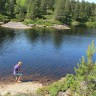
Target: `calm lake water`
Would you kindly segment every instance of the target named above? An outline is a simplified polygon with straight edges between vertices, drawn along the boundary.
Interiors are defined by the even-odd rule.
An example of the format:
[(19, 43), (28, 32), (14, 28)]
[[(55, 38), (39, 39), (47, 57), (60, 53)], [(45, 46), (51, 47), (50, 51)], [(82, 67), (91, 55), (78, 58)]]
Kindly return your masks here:
[[(22, 70), (23, 76), (31, 76), (38, 77), (36, 78), (40, 79), (40, 77), (53, 78), (57, 78), (59, 79), (64, 76), (68, 73), (70, 73), (74, 74), (74, 67), (76, 67), (78, 63), (82, 56), (86, 56), (86, 50), (88, 45), (91, 44), (92, 40), (95, 40), (95, 45), (96, 43), (96, 29), (80, 28), (81, 27), (76, 28), (72, 28), (71, 30), (61, 30), (39, 28), (23, 30), (13, 29), (4, 28), (0, 27), (0, 78), (3, 78), (12, 76), (13, 72), (12, 73), (14, 65), (18, 63), (18, 61), (22, 61), (23, 63)], [(93, 60), (96, 60), (96, 54), (93, 58)]]

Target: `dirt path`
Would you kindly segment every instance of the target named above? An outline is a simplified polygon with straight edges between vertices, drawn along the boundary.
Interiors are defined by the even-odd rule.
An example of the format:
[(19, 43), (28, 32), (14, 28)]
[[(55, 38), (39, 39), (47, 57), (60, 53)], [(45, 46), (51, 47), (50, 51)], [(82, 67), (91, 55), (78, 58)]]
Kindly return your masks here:
[(21, 82), (23, 83), (18, 83), (10, 84), (6, 85), (8, 84), (0, 84), (0, 95), (2, 96), (8, 93), (11, 93), (11, 95), (14, 95), (18, 93), (35, 93), (38, 88), (42, 88), (42, 84), (38, 83), (30, 82)]

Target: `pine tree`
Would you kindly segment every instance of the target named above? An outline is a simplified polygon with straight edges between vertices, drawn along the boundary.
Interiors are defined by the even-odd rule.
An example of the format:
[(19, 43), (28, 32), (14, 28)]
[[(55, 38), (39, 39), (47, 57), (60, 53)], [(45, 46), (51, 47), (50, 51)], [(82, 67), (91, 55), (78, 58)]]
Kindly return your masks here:
[(27, 14), (26, 18), (28, 19), (32, 19), (36, 17), (33, 15), (34, 13), (33, 9), (34, 5), (32, 4), (34, 4), (34, 0), (28, 0), (27, 3), (28, 8), (27, 9)]
[(41, 10), (42, 14), (46, 14), (47, 12), (48, 4), (48, 0), (41, 0)]
[(16, 4), (15, 9), (16, 18), (20, 19), (21, 21), (24, 20), (27, 10), (26, 8), (27, 8), (26, 4), (26, 0), (16, 0)]
[(79, 96), (91, 96), (94, 90), (95, 86), (94, 85), (94, 81), (96, 78), (96, 73), (95, 75), (96, 71), (96, 63), (93, 62), (92, 59), (93, 56), (96, 51), (96, 49), (94, 45), (94, 41), (92, 41), (92, 44), (88, 46), (88, 49), (86, 53), (87, 53), (87, 62), (84, 57), (84, 55), (82, 58), (80, 62), (80, 64), (78, 64), (78, 68), (75, 68), (76, 75), (74, 85), (74, 90), (78, 95)]
[(32, 19), (40, 18), (41, 16), (41, 12), (40, 7), (41, 1), (39, 0), (30, 0), (30, 4), (28, 6), (27, 14), (27, 18)]
[(7, 14), (12, 17), (14, 16), (14, 10), (15, 0), (6, 0), (5, 9)]
[(66, 0), (57, 0), (57, 2), (55, 6), (55, 19), (59, 20), (63, 22), (64, 22), (65, 18), (65, 5), (64, 7), (65, 3)]
[(79, 0), (77, 0), (74, 11), (74, 15), (73, 18), (75, 21), (78, 17), (79, 19), (80, 13), (80, 9), (79, 11), (80, 7), (80, 3)]
[(4, 13), (5, 11), (5, 6), (6, 0), (0, 0), (0, 13)]

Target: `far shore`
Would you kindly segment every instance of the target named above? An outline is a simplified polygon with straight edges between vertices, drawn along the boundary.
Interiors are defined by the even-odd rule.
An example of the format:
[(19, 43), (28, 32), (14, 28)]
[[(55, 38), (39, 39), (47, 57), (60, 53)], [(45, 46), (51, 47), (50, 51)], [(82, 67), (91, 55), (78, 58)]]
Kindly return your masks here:
[(16, 29), (29, 29), (33, 27), (31, 27), (26, 25), (21, 22), (9, 22), (5, 24), (0, 25), (3, 27), (11, 28)]
[(3, 27), (17, 29), (29, 29), (35, 27), (46, 27), (50, 28), (48, 27), (60, 30), (65, 29), (70, 29), (69, 26), (65, 25), (59, 25), (55, 24), (52, 26), (38, 25), (30, 24), (26, 25), (21, 22), (9, 22), (5, 24), (1, 23), (2, 28)]

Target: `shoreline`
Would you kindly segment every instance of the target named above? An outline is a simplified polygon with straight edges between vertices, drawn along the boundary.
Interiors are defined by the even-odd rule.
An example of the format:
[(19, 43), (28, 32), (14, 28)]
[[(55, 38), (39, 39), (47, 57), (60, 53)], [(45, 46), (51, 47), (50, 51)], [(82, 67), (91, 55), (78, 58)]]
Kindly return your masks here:
[(9, 96), (14, 95), (20, 93), (25, 93), (26, 94), (30, 93), (34, 94), (37, 90), (37, 89), (41, 88), (45, 86), (47, 86), (51, 84), (56, 81), (58, 80), (54, 79), (53, 81), (53, 79), (45, 77), (45, 78), (40, 77), (42, 78), (31, 76), (33, 77), (30, 76), (26, 77), (26, 76), (22, 78), (24, 79), (20, 80), (23, 82), (19, 83), (15, 82), (15, 78), (11, 76), (10, 77), (4, 78), (3, 77), (1, 81), (0, 79), (0, 96), (4, 96), (9, 93), (12, 94)]
[[(22, 82), (37, 82), (42, 84), (43, 85), (48, 85), (54, 82), (55, 81), (59, 80), (60, 79), (62, 78), (57, 78), (53, 77), (55, 78), (52, 77), (40, 76), (38, 76), (30, 75), (26, 76), (26, 75), (22, 77)], [(7, 76), (9, 77), (0, 77), (0, 84), (8, 84), (16, 82), (15, 81), (15, 77), (11, 76)]]
[(66, 25), (58, 25), (56, 24), (52, 26), (41, 25), (37, 25), (31, 24), (26, 25), (21, 22), (9, 22), (5, 24), (3, 24), (2, 22), (1, 27), (9, 28), (18, 29), (30, 29), (34, 27), (38, 27), (45, 28), (43, 27), (48, 28), (52, 28), (60, 30), (69, 29), (70, 29), (70, 27)]
[(16, 29), (29, 29), (33, 27), (31, 27), (26, 25), (21, 22), (9, 22), (5, 24), (0, 25), (3, 27)]
[[(11, 84), (0, 84), (0, 96), (5, 96), (6, 94), (10, 94), (10, 96), (12, 95), (13, 96), (13, 95), (17, 95), (18, 93), (25, 93), (25, 94), (30, 94), (31, 93), (31, 94), (35, 94), (38, 89), (41, 88), (44, 86), (41, 83), (37, 83), (37, 82), (21, 82), (21, 83), (16, 83), (16, 82), (15, 83), (11, 83)], [(9, 95), (8, 96), (9, 96)]]

